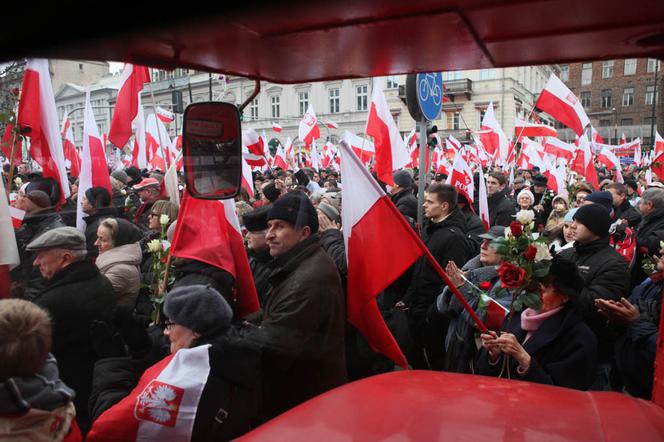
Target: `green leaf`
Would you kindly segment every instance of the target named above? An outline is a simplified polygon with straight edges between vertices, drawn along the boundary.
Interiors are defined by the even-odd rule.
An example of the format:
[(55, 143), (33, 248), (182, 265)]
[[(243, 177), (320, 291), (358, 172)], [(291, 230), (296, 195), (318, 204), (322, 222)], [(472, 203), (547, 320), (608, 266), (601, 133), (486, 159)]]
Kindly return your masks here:
[(549, 273), (549, 270), (551, 265), (551, 261), (539, 261), (541, 262), (534, 263), (533, 266), (533, 277), (536, 278), (542, 278), (546, 277)]
[(539, 294), (531, 292), (521, 294), (522, 301), (524, 306), (535, 310), (539, 310), (541, 308), (542, 304), (541, 298)]
[(512, 303), (512, 309), (517, 312), (521, 312), (523, 309), (523, 303), (520, 296)]

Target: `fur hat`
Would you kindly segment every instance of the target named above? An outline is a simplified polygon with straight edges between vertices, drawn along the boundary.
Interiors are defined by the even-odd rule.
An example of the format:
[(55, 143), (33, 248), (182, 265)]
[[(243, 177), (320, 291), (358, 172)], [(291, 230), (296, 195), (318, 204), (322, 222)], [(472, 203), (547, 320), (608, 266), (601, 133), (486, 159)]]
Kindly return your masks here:
[(209, 285), (190, 285), (176, 288), (169, 292), (164, 303), (164, 312), (168, 318), (177, 324), (188, 328), (204, 337), (224, 330), (230, 326), (233, 316), (232, 310), (228, 303), (220, 293)]
[(85, 195), (91, 205), (96, 209), (107, 207), (111, 204), (111, 196), (107, 189), (103, 187), (93, 187), (85, 190)]
[(242, 218), (243, 218), (244, 227), (251, 232), (257, 232), (262, 231), (268, 229), (267, 218), (271, 205), (266, 205), (268, 206), (263, 206), (244, 214)]
[(268, 213), (267, 220), (278, 219), (286, 221), (294, 225), (296, 229), (300, 229), (305, 226), (309, 226), (312, 233), (317, 233), (319, 226), (317, 212), (313, 205), (307, 196), (301, 192), (293, 191), (283, 196), (275, 201)]
[(530, 204), (533, 205), (535, 204), (535, 198), (533, 193), (528, 189), (522, 189), (517, 195), (517, 204), (519, 200), (522, 196), (530, 197), (529, 198), (531, 202)]
[(406, 170), (400, 170), (393, 173), (393, 179), (395, 184), (400, 187), (405, 189), (409, 189), (414, 187), (414, 181), (412, 175)]

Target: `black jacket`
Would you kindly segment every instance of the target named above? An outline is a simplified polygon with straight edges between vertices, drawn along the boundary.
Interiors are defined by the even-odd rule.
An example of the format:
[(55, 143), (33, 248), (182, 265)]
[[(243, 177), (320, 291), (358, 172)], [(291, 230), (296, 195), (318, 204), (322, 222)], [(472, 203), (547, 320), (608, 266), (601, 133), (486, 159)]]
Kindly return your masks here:
[(516, 207), (514, 201), (510, 199), (506, 196), (508, 191), (507, 187), (503, 190), (487, 198), (488, 203), (490, 222), (490, 226), (498, 225), (503, 226), (508, 226), (514, 219), (513, 217), (516, 213)]
[(585, 287), (581, 290), (578, 302), (579, 307), (585, 321), (595, 333), (599, 342), (599, 353), (600, 361), (606, 361), (612, 356), (614, 338), (613, 334), (606, 324), (606, 320), (597, 311), (594, 305), (594, 300), (600, 298), (613, 300), (617, 301), (628, 294), (629, 286), (629, 277), (628, 268), (624, 258), (614, 249), (609, 244), (609, 236), (584, 244), (578, 243), (572, 248), (563, 251), (559, 254), (577, 264), (579, 271), (585, 282)]
[(250, 249), (247, 251), (249, 262), (260, 305), (263, 306), (265, 302), (265, 298), (270, 288), (269, 280), (269, 276), (273, 268), (273, 259), (270, 254), (268, 249), (257, 251)]
[(468, 208), (461, 209), (465, 217), (466, 223), (466, 234), (468, 238), (473, 249), (473, 256), (479, 254), (482, 240), (478, 235), (486, 233), (484, 225), (481, 219), (477, 214), (473, 212)]
[(642, 269), (642, 261), (646, 258), (659, 253), (660, 247), (660, 241), (664, 240), (664, 208), (660, 208), (643, 217), (636, 232), (636, 245), (635, 262), (632, 268), (631, 281), (632, 288), (638, 285), (648, 276)]
[[(521, 376), (517, 371), (518, 364), (514, 358), (509, 358), (510, 375), (515, 379), (584, 390), (590, 387), (595, 380), (597, 365), (596, 338), (577, 312), (570, 306), (566, 305), (561, 311), (543, 322), (540, 326), (524, 344), (527, 332), (521, 328), (521, 313), (516, 314), (510, 323), (507, 317), (502, 329), (513, 334), (531, 357), (530, 368)], [(475, 365), (477, 374), (497, 376), (502, 368), (503, 355), (495, 365), (489, 364), (488, 353), (483, 347), (478, 354)]]
[(642, 222), (642, 217), (640, 213), (630, 204), (628, 200), (625, 200), (620, 206), (614, 207), (615, 213), (615, 219), (624, 219), (628, 221), (629, 227), (636, 228)]
[(20, 264), (11, 271), (11, 277), (15, 284), (12, 292), (12, 296), (31, 300), (45, 287), (46, 283), (41, 274), (38, 268), (32, 265), (36, 257), (36, 252), (31, 252), (26, 250), (27, 245), (46, 231), (65, 226), (65, 225), (60, 215), (50, 208), (33, 215), (25, 217), (20, 228), (15, 231), (20, 260)]
[[(473, 255), (473, 248), (466, 236), (466, 223), (464, 214), (457, 207), (442, 221), (436, 224), (426, 219), (422, 231), (422, 240), (438, 263), (444, 269), (449, 261), (454, 261), (460, 269)], [(410, 317), (414, 324), (423, 320), (429, 307), (433, 304), (437, 296), (443, 289), (445, 284), (440, 276), (424, 257), (417, 261), (410, 286), (404, 300), (410, 311)]]
[(86, 260), (73, 263), (56, 273), (52, 279), (48, 281), (45, 289), (35, 297), (34, 302), (47, 311), (52, 319), (53, 327), (52, 351), (58, 362), (62, 380), (76, 391), (75, 405), (77, 410), (77, 419), (83, 431), (87, 431), (87, 403), (91, 388), (93, 366), (97, 359), (90, 334), (90, 324), (95, 320), (109, 321), (111, 313), (116, 304), (116, 299), (111, 284), (91, 261)]
[(172, 288), (194, 285), (209, 285), (223, 295), (235, 313), (237, 304), (234, 288), (235, 281), (232, 275), (228, 272), (212, 265), (191, 259), (178, 259), (176, 263), (174, 271), (175, 281)]
[(85, 234), (87, 251), (88, 251), (87, 258), (93, 259), (97, 257), (99, 253), (95, 243), (97, 239), (97, 230), (99, 225), (104, 219), (117, 217), (117, 213), (114, 207), (99, 208), (94, 214), (83, 217), (83, 220), (86, 224)]
[(413, 193), (412, 189), (404, 189), (398, 193), (390, 196), (391, 201), (394, 203), (397, 208), (403, 215), (408, 217), (413, 220), (417, 220), (418, 207), (418, 203), (417, 198)]

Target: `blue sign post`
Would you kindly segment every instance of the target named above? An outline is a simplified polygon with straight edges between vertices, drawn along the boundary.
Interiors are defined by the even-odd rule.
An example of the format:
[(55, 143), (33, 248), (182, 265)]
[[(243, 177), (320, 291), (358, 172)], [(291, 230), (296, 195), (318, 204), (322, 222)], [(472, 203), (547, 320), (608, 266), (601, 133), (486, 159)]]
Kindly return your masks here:
[(437, 119), (441, 110), (443, 99), (443, 85), (442, 74), (440, 73), (425, 73), (417, 74), (416, 80), (417, 88), (417, 98), (423, 117), (430, 121)]

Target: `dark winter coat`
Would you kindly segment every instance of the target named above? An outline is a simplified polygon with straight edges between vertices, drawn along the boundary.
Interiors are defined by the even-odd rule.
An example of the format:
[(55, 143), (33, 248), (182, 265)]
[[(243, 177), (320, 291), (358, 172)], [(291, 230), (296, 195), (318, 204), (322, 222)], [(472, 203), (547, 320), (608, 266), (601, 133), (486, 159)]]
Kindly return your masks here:
[(27, 245), (46, 231), (65, 226), (63, 221), (59, 214), (55, 212), (53, 208), (50, 208), (33, 215), (25, 217), (20, 228), (15, 231), (20, 260), (20, 264), (12, 270), (11, 277), (15, 284), (12, 296), (30, 300), (34, 298), (45, 286), (46, 282), (43, 278), (38, 268), (33, 266), (37, 253), (26, 250)]
[(99, 252), (95, 243), (97, 239), (97, 232), (99, 224), (105, 219), (110, 218), (117, 218), (116, 208), (112, 207), (99, 208), (94, 214), (83, 217), (83, 220), (86, 224), (85, 232), (86, 246), (88, 252), (87, 257), (90, 259), (94, 259), (98, 256)]
[(344, 287), (347, 277), (348, 271), (344, 240), (341, 230), (335, 229), (329, 229), (319, 233), (320, 243), (323, 249), (333, 260), (342, 278), (342, 283)]
[(640, 398), (650, 399), (652, 393), (654, 373), (654, 366), (657, 350), (662, 299), (662, 291), (664, 287), (664, 281), (660, 280), (656, 282), (649, 278), (633, 289), (629, 301), (639, 309), (640, 317), (628, 327), (617, 341), (615, 358), (620, 377), (629, 393)]
[(172, 288), (194, 285), (209, 285), (223, 295), (235, 313), (236, 304), (234, 288), (235, 280), (229, 272), (219, 268), (203, 262), (190, 259), (181, 259), (176, 262), (174, 273), (175, 281)]
[[(466, 236), (466, 228), (465, 215), (456, 207), (443, 221), (436, 223), (426, 220), (422, 230), (422, 240), (438, 263), (444, 269), (449, 261), (454, 261), (458, 267), (462, 267), (472, 256), (473, 248)], [(441, 277), (425, 258), (420, 258), (416, 264), (412, 280), (404, 301), (409, 310), (412, 323), (417, 324), (424, 320), (427, 310), (435, 301), (437, 296), (443, 289), (445, 284)]]
[(275, 268), (270, 276), (271, 289), (267, 296), (258, 327), (245, 327), (243, 331), (247, 337), (261, 346), (264, 353), (263, 367), (264, 383), (264, 415), (270, 418), (308, 399), (345, 383), (346, 379), (346, 366), (344, 350), (345, 312), (341, 283), (334, 261), (321, 248), (317, 235), (313, 235), (275, 259)]
[(628, 200), (625, 200), (620, 206), (614, 207), (615, 215), (615, 219), (624, 219), (628, 221), (628, 226), (634, 228), (638, 227), (642, 220), (641, 214), (630, 204)]
[(62, 381), (76, 391), (75, 405), (77, 410), (77, 419), (82, 430), (86, 432), (87, 410), (87, 403), (92, 383), (93, 366), (97, 359), (90, 335), (90, 323), (95, 320), (109, 321), (111, 313), (116, 304), (116, 299), (110, 282), (99, 271), (91, 261), (83, 260), (69, 265), (54, 275), (42, 292), (35, 297), (34, 302), (49, 312), (53, 325), (53, 335), (52, 352), (58, 361)]
[[(521, 380), (583, 390), (589, 388), (595, 380), (597, 367), (597, 342), (593, 333), (583, 321), (580, 315), (571, 306), (566, 305), (561, 311), (544, 321), (524, 344), (527, 332), (521, 328), (521, 314), (517, 313), (510, 323), (507, 317), (502, 330), (514, 334), (525, 350), (532, 357), (529, 369), (522, 375), (517, 372), (518, 364), (513, 357), (508, 359), (511, 378)], [(496, 364), (489, 364), (487, 349), (481, 348), (478, 354), (475, 365), (477, 374), (498, 376), (502, 368), (504, 355), (501, 356)]]
[(553, 208), (553, 199), (556, 195), (552, 190), (546, 189), (542, 194), (533, 192), (533, 193), (536, 202), (532, 205), (534, 206), (542, 205), (543, 210), (539, 212), (536, 211), (536, 220), (535, 218), (536, 225), (545, 224), (548, 219)]
[(398, 193), (390, 196), (391, 201), (394, 203), (397, 208), (403, 215), (408, 217), (413, 220), (417, 220), (418, 207), (418, 203), (417, 198), (413, 193), (412, 189), (404, 189)]
[(635, 263), (632, 268), (631, 277), (631, 283), (632, 287), (639, 285), (648, 275), (642, 270), (642, 261), (646, 258), (659, 253), (660, 247), (660, 241), (664, 240), (664, 208), (658, 208), (649, 214), (644, 216), (636, 232), (636, 246)]
[(466, 234), (469, 239), (471, 244), (473, 248), (473, 255), (479, 254), (482, 240), (478, 235), (486, 233), (486, 228), (485, 230), (484, 224), (479, 216), (467, 208), (461, 209), (465, 217), (466, 223)]
[(601, 362), (609, 360), (613, 353), (614, 333), (607, 327), (605, 318), (598, 313), (594, 305), (594, 300), (599, 298), (617, 301), (628, 294), (629, 286), (629, 277), (628, 268), (624, 258), (614, 249), (609, 244), (609, 236), (584, 244), (576, 243), (574, 247), (560, 252), (561, 256), (568, 259), (577, 264), (579, 271), (585, 282), (585, 286), (580, 293), (578, 304), (584, 319), (596, 335), (599, 342), (599, 357)]
[(514, 219), (513, 215), (516, 215), (516, 207), (514, 201), (507, 197), (508, 188), (507, 188), (488, 197), (487, 201), (489, 210), (490, 226), (498, 225), (503, 226), (508, 226)]
[(258, 252), (251, 249), (247, 251), (249, 262), (260, 305), (263, 306), (265, 302), (265, 298), (270, 288), (269, 280), (269, 276), (273, 268), (273, 259), (270, 254), (269, 248)]

